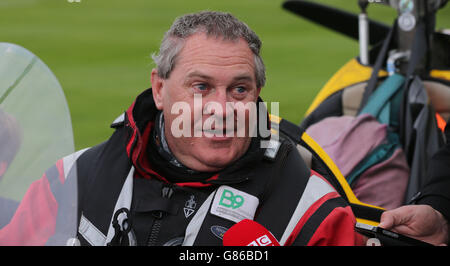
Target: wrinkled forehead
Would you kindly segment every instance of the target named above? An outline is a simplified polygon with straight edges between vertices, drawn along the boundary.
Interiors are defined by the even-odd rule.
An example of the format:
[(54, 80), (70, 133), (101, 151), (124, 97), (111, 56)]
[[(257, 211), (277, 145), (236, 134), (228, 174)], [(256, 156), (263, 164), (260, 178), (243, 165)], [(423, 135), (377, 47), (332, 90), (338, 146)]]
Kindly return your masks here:
[(198, 32), (190, 36), (184, 40), (183, 47), (180, 53), (186, 52), (190, 52), (194, 50), (198, 49), (199, 52), (209, 53), (213, 53), (218, 55), (227, 56), (244, 56), (242, 55), (252, 56), (253, 54), (247, 42), (242, 38), (231, 39), (226, 39), (221, 36), (216, 36), (208, 35), (202, 32)]
[(197, 33), (187, 38), (182, 49), (179, 54), (174, 71), (178, 67), (183, 68), (183, 71), (187, 71), (186, 67), (191, 68), (195, 66), (202, 66), (214, 68), (223, 68), (224, 71), (228, 69), (240, 69), (249, 71), (254, 73), (255, 68), (254, 59), (254, 55), (248, 46), (245, 40), (241, 39), (235, 40), (224, 40), (220, 38), (209, 36), (203, 33)]

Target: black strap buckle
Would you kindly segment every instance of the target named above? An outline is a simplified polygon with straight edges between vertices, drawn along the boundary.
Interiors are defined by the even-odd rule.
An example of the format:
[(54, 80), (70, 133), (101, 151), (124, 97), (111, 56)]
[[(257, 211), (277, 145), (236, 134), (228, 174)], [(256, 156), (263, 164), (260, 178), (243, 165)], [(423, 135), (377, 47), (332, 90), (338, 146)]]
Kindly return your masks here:
[[(130, 213), (130, 211), (126, 208), (122, 208), (118, 210), (114, 213), (112, 225), (115, 230), (115, 235), (107, 245), (110, 246), (126, 246), (130, 245), (129, 237), (128, 234), (130, 233), (132, 226), (132, 219)], [(122, 224), (120, 224), (118, 219), (120, 214), (123, 214), (121, 213), (125, 213), (126, 217), (122, 222)]]

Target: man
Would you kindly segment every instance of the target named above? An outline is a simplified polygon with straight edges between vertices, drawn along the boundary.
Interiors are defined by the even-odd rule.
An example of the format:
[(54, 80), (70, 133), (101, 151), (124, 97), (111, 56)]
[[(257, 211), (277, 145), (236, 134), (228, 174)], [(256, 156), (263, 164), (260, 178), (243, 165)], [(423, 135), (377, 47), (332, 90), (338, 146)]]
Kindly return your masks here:
[(435, 245), (448, 245), (449, 237), (450, 200), (450, 126), (450, 119), (445, 127), (446, 145), (439, 150), (431, 159), (428, 173), (429, 177), (427, 182), (422, 189), (417, 195), (414, 201), (415, 205), (409, 205), (400, 207), (396, 209), (384, 212), (381, 218), (381, 222), (379, 226), (388, 229), (428, 242)]
[[(67, 225), (76, 220), (77, 240), (83, 245), (222, 245), (223, 234), (235, 224), (244, 219), (254, 220), (264, 226), (284, 245), (354, 245), (358, 239), (354, 231), (355, 219), (350, 208), (326, 180), (306, 167), (295, 146), (288, 138), (253, 135), (255, 127), (259, 129), (263, 120), (255, 121), (253, 106), (260, 102), (259, 94), (265, 82), (265, 70), (260, 54), (261, 41), (251, 29), (230, 14), (217, 12), (202, 12), (183, 16), (177, 19), (164, 37), (158, 55), (153, 56), (157, 67), (151, 74), (152, 88), (143, 92), (121, 118), (113, 123), (114, 133), (108, 141), (64, 158), (46, 172), (43, 178), (33, 184), (12, 221), (0, 234), (0, 243), (39, 245), (53, 243), (61, 244), (61, 235), (70, 230)], [(72, 204), (66, 195), (71, 193), (66, 188), (73, 180), (78, 175), (78, 205), (76, 215), (64, 213)], [(39, 236), (28, 242), (29, 232), (38, 232)], [(258, 115), (266, 115), (267, 111), (258, 109)]]

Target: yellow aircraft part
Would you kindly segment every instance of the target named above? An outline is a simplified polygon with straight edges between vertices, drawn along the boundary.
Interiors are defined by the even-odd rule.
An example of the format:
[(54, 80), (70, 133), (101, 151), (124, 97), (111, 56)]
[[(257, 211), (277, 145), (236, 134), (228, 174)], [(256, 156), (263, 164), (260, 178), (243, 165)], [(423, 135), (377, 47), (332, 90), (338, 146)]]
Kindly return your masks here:
[(450, 81), (450, 70), (431, 70), (430, 72), (430, 76), (435, 78), (442, 79), (449, 81)]
[[(372, 73), (372, 67), (362, 65), (354, 58), (353, 58), (338, 70), (320, 91), (316, 97), (313, 101), (306, 113), (306, 115), (310, 114), (323, 101), (331, 95), (336, 92), (353, 84), (364, 82), (369, 80)], [(378, 74), (380, 78), (381, 77), (386, 76), (387, 72), (381, 69)]]
[[(369, 80), (372, 73), (372, 67), (368, 66), (361, 65), (355, 58), (353, 58), (338, 70), (324, 86), (317, 95), (310, 106), (306, 112), (305, 116), (309, 115), (316, 108), (327, 98), (334, 93), (347, 87), (351, 85), (363, 82), (367, 82)], [(450, 70), (430, 70), (430, 76), (439, 79), (450, 81)], [(387, 76), (387, 72), (381, 69), (378, 74), (379, 77)]]
[[(339, 169), (333, 161), (326, 152), (322, 149), (320, 145), (316, 142), (305, 132), (304, 132), (302, 136), (302, 140), (313, 149), (333, 173), (340, 185), (344, 191), (347, 197), (349, 202), (355, 204), (365, 206), (382, 210), (385, 210), (382, 208), (377, 206), (364, 203), (359, 200), (353, 192), (342, 173), (341, 173)], [(371, 221), (359, 218), (358, 217), (358, 222), (360, 222), (376, 226), (379, 223), (376, 221)]]

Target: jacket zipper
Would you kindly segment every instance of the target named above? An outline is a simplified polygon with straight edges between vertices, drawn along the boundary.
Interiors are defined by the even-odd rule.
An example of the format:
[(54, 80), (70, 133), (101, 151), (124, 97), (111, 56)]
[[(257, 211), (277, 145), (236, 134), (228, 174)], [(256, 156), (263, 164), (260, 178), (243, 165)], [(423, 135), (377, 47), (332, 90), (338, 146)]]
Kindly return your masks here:
[(156, 212), (160, 214), (161, 214), (161, 218), (159, 218), (155, 216), (155, 219), (153, 223), (149, 237), (147, 243), (148, 246), (155, 246), (157, 241), (158, 236), (160, 231), (161, 225), (162, 212), (160, 211)]
[[(154, 218), (154, 221), (152, 226), (150, 232), (147, 242), (148, 247), (149, 246), (154, 246), (157, 244), (157, 240), (160, 232), (162, 223), (162, 219), (164, 215), (164, 211), (156, 211), (152, 213), (152, 214)], [(165, 198), (171, 198), (172, 195), (174, 191), (172, 187), (168, 184), (162, 187), (162, 197)]]

